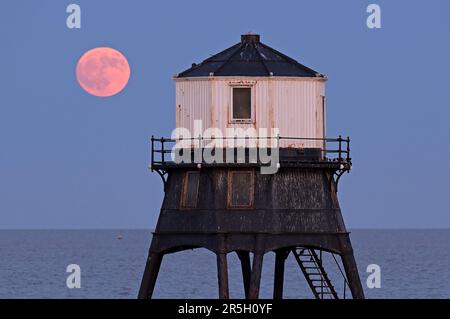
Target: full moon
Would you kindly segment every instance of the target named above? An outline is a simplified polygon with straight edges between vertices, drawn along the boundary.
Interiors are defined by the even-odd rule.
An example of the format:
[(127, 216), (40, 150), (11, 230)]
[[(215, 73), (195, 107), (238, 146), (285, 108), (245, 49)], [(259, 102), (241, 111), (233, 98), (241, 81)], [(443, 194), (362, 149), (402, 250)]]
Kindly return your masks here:
[(77, 80), (83, 89), (94, 96), (105, 97), (113, 96), (123, 90), (127, 84), (130, 76), (130, 68), (127, 60), (123, 54), (114, 49), (106, 47), (98, 47), (85, 52), (80, 58), (77, 64), (76, 71)]

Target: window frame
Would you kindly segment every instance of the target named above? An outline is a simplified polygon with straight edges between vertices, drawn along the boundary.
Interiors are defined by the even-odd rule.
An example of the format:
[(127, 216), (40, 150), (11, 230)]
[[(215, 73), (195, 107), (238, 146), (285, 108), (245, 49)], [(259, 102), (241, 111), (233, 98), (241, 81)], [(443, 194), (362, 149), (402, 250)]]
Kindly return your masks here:
[[(180, 201), (180, 208), (184, 210), (186, 210), (197, 209), (198, 205), (199, 192), (200, 180), (200, 172), (198, 171), (193, 170), (191, 171), (187, 171), (184, 173), (183, 180), (181, 196)], [(198, 178), (196, 190), (195, 205), (193, 206), (187, 206), (186, 203), (186, 199), (189, 189), (188, 191), (189, 179), (189, 175), (193, 173), (198, 174)]]
[[(255, 95), (254, 91), (255, 91), (254, 85), (250, 84), (231, 84), (230, 87), (230, 100), (229, 123), (232, 124), (254, 124), (255, 122)], [(241, 88), (250, 89), (250, 107), (251, 117), (247, 119), (240, 119), (234, 118), (233, 109), (234, 111), (234, 91), (235, 87), (236, 89)]]
[[(250, 210), (254, 209), (255, 197), (255, 171), (253, 170), (230, 170), (228, 171), (227, 186), (227, 209), (230, 210)], [(249, 186), (250, 192), (250, 201), (249, 205), (234, 205), (232, 204), (233, 194), (232, 180), (233, 176), (231, 176), (235, 173), (249, 173), (250, 175), (250, 181), (251, 181)]]

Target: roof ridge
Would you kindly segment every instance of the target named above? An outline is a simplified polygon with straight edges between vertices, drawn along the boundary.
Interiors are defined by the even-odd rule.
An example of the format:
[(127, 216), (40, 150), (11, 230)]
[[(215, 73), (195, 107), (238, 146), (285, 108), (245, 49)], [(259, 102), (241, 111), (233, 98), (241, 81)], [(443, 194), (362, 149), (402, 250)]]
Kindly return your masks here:
[(264, 58), (257, 45), (255, 44), (254, 46), (260, 57), (261, 61), (265, 68), (269, 76), (273, 75), (273, 72), (270, 71), (267, 65), (264, 60)]
[(289, 60), (305, 70), (315, 74), (320, 74), (320, 73), (302, 64), (296, 60), (290, 57), (275, 49), (261, 42), (261, 45), (273, 51), (281, 56), (286, 59)]
[(222, 69), (225, 64), (230, 61), (233, 56), (242, 48), (242, 43), (237, 43), (239, 44), (237, 48), (228, 58), (229, 59), (224, 60), (222, 64), (214, 71), (214, 74), (220, 70), (221, 69)]
[[(217, 56), (228, 50), (229, 50), (236, 46), (239, 47), (241, 43), (237, 43), (217, 53), (212, 55), (201, 62), (197, 64), (198, 63), (193, 63), (193, 66), (179, 73), (178, 73), (177, 77), (182, 77), (184, 73), (197, 69), (205, 63), (207, 63)], [(220, 62), (219, 60), (218, 62)]]

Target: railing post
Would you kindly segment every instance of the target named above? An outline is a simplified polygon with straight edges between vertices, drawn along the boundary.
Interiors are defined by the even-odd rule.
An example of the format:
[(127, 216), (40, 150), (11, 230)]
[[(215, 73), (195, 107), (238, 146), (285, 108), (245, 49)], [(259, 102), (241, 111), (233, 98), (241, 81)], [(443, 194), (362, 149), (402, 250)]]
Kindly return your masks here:
[(179, 157), (180, 156), (184, 156), (185, 148), (184, 138), (182, 135), (178, 137), (178, 143), (176, 138), (175, 140), (175, 146), (179, 143), (181, 149), (174, 153), (174, 159), (176, 159), (178, 160), (176, 156), (178, 152)]
[(326, 151), (327, 145), (326, 136), (323, 135), (322, 142), (322, 150), (321, 155), (322, 153), (322, 159), (326, 159), (326, 154), (327, 156)]
[(164, 137), (161, 137), (161, 150), (162, 162), (163, 166), (165, 162), (165, 157), (164, 142)]
[(342, 137), (343, 136), (339, 135), (338, 140), (338, 159), (340, 163), (342, 160)]
[[(203, 141), (202, 136), (200, 133), (198, 138), (199, 140), (199, 153), (202, 154), (203, 154)], [(203, 157), (201, 160), (201, 163), (203, 163)]]
[(351, 158), (350, 155), (350, 138), (351, 137), (347, 136), (347, 162), (349, 163)]
[(321, 150), (322, 159), (324, 159), (324, 161), (327, 157), (327, 139), (324, 135), (323, 137), (322, 142), (322, 152)]
[(152, 134), (151, 141), (151, 170), (153, 173), (154, 157), (154, 137)]
[[(202, 136), (200, 133), (197, 138), (194, 137), (192, 141), (193, 141), (193, 150), (192, 148), (194, 159), (194, 163), (200, 164), (200, 166), (203, 162), (203, 160), (202, 153), (203, 155), (202, 144)], [(196, 148), (195, 145), (195, 139), (199, 140), (198, 141), (198, 144)]]

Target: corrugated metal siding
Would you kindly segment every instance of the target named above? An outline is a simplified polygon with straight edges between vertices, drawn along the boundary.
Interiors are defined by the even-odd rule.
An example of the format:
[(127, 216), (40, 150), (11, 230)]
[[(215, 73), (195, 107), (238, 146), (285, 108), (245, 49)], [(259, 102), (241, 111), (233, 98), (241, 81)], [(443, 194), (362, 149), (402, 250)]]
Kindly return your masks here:
[(189, 129), (193, 135), (194, 127), (194, 120), (202, 120), (203, 124), (203, 130), (211, 126), (211, 82), (207, 80), (196, 80), (192, 81), (188, 80), (189, 81), (176, 81), (176, 106), (177, 110), (176, 115), (176, 127), (183, 127)]
[[(320, 138), (323, 134), (318, 132), (318, 126), (322, 125), (318, 123), (323, 121), (316, 113), (321, 107), (318, 102), (323, 82), (315, 81), (283, 80), (273, 81), (274, 91), (273, 95), (274, 103), (274, 115), (275, 121), (274, 125), (279, 127), (281, 136), (293, 137), (316, 138)], [(317, 147), (321, 144), (314, 141), (292, 141), (284, 141), (281, 146), (286, 147)]]
[[(239, 127), (245, 129), (249, 127), (260, 128), (279, 128), (280, 136), (314, 138), (323, 138), (323, 131), (322, 97), (324, 93), (324, 80), (310, 80), (275, 78), (246, 78), (250, 81), (255, 81), (253, 98), (255, 105), (255, 124), (230, 124), (231, 92), (230, 79), (216, 78), (197, 80), (191, 80), (177, 81), (177, 105), (182, 105), (177, 115), (177, 125), (193, 130), (193, 119), (203, 119), (204, 129), (210, 126), (217, 127), (225, 133), (228, 127)], [(282, 142), (281, 147), (322, 147), (322, 143), (317, 141), (303, 141), (287, 140)]]

